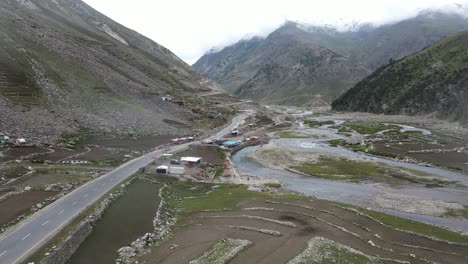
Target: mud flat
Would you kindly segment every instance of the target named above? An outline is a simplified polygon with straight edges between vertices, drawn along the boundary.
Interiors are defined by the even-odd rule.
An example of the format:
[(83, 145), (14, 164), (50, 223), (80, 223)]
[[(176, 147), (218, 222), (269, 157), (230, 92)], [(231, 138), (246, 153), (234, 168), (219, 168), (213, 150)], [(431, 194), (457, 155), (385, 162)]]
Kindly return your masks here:
[[(219, 260), (229, 259), (231, 263), (286, 263), (301, 255), (311, 239), (326, 238), (328, 248), (332, 252), (346, 249), (385, 263), (390, 263), (407, 261), (413, 263), (441, 262), (446, 263), (464, 263), (468, 258), (468, 237), (436, 227), (396, 218), (388, 219), (386, 215), (319, 200), (311, 199), (301, 196), (262, 193), (246, 191), (244, 186), (221, 185), (214, 189), (210, 184), (189, 186), (182, 183), (170, 183), (175, 190), (171, 195), (174, 206), (181, 212), (178, 226), (174, 227), (172, 237), (138, 260), (144, 263), (189, 263), (208, 258)], [(331, 254), (326, 255), (336, 263), (354, 263), (355, 254)], [(241, 241), (246, 247), (240, 247), (236, 250), (230, 250), (237, 246), (225, 241)], [(425, 234), (415, 234), (421, 232)]]

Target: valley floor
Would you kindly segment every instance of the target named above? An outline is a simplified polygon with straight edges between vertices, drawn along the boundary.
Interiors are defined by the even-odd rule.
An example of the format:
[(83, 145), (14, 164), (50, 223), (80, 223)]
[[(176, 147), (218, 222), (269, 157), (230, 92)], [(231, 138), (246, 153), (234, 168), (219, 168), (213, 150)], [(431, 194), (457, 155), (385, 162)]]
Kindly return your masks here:
[[(236, 149), (235, 153), (212, 146), (195, 146), (174, 155), (204, 156), (205, 164), (189, 169), (184, 177), (164, 177), (154, 173), (155, 167), (170, 161), (157, 160), (137, 174), (125, 193), (102, 214), (102, 219), (93, 224), (93, 232), (78, 248), (68, 263), (82, 263), (98, 259), (103, 263), (152, 263), (393, 263), (463, 263), (468, 261), (468, 188), (466, 130), (443, 122), (428, 119), (423, 121), (409, 117), (322, 113), (300, 109), (278, 107), (260, 111), (237, 126), (242, 135), (230, 139), (256, 138), (259, 145)], [(63, 190), (55, 188), (56, 179), (69, 179), (70, 189), (92, 178), (90, 172), (101, 173), (143, 151), (146, 144), (160, 144), (169, 138), (139, 140), (94, 138), (84, 145), (77, 145), (74, 151), (59, 149), (29, 149), (43, 153), (25, 159), (28, 163), (13, 161), (19, 157), (25, 157), (24, 149), (5, 150), (3, 170), (21, 180), (15, 183), (14, 178), (5, 182), (13, 185), (4, 194), (19, 192), (10, 197), (17, 199), (28, 193), (21, 203), (25, 209), (4, 221), (7, 227), (15, 217), (29, 215), (29, 206), (34, 205), (35, 211), (48, 204), (35, 205), (39, 200), (49, 201)], [(31, 260), (42, 259), (44, 254), (53, 254), (60, 240), (55, 240)], [(90, 162), (80, 165), (63, 163), (62, 161), (85, 160)], [(39, 156), (56, 161), (49, 164), (35, 161)], [(6, 195), (2, 203), (15, 205), (15, 201)], [(35, 177), (23, 177), (32, 170)], [(24, 187), (33, 187), (32, 191), (24, 192)], [(98, 246), (111, 238), (113, 242)]]

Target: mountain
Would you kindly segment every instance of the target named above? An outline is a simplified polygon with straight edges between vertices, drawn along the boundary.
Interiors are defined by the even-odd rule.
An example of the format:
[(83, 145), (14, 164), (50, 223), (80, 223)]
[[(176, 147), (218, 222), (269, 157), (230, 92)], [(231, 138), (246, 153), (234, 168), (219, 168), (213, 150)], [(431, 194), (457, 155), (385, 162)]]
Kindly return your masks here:
[(426, 10), (420, 12), (417, 16), (394, 23), (378, 26), (374, 26), (370, 24), (357, 24), (350, 30), (340, 31), (332, 27), (328, 27), (310, 26), (298, 24), (299, 27), (308, 33), (308, 37), (315, 40), (317, 44), (321, 45), (350, 58), (355, 62), (364, 65), (369, 69), (374, 70), (383, 65), (387, 64), (390, 59), (398, 59), (419, 51), (424, 48), (433, 44), (442, 38), (449, 35), (468, 30), (468, 18), (464, 15), (452, 12), (446, 12)]
[(385, 64), (391, 59), (399, 59), (422, 49), (449, 35), (468, 30), (468, 20), (465, 16), (455, 13), (448, 13), (433, 11), (424, 11), (416, 16), (399, 22), (380, 26), (374, 26), (370, 24), (354, 24), (346, 30), (339, 30), (331, 26), (311, 26), (289, 21), (265, 38), (254, 38), (250, 40), (243, 40), (218, 52), (212, 52), (204, 55), (192, 67), (202, 74), (219, 82), (228, 90), (239, 96), (273, 103), (291, 103), (302, 104), (324, 99), (330, 101), (352, 86), (372, 71)]
[(216, 53), (207, 54), (193, 65), (196, 70), (212, 79), (217, 80), (227, 89), (242, 97), (268, 103), (303, 104), (307, 103), (322, 104), (331, 102), (331, 100), (345, 91), (369, 73), (365, 67), (352, 63), (349, 59), (315, 43), (308, 38), (304, 31), (297, 27), (297, 23), (289, 22), (272, 33), (266, 38), (253, 38), (249, 40), (243, 40)]
[(376, 113), (417, 115), (426, 114), (433, 114), (440, 118), (457, 121), (468, 126), (468, 30), (443, 39), (432, 46), (417, 53), (396, 61), (391, 61), (388, 65), (384, 65), (332, 103), (333, 110), (358, 111), (364, 111)]
[[(115, 22), (96, 11), (80, 0), (46, 0), (42, 1), (22, 0), (1, 0), (0, 8), (0, 132), (16, 136), (26, 137), (33, 141), (53, 142), (65, 133), (75, 133), (83, 129), (99, 133), (171, 134), (186, 133), (190, 125), (205, 118), (210, 110), (193, 112), (192, 108), (211, 107), (209, 100), (193, 96), (200, 93), (211, 91), (210, 81), (204, 78), (167, 49), (151, 40)], [(165, 95), (171, 95), (175, 99), (165, 101)]]

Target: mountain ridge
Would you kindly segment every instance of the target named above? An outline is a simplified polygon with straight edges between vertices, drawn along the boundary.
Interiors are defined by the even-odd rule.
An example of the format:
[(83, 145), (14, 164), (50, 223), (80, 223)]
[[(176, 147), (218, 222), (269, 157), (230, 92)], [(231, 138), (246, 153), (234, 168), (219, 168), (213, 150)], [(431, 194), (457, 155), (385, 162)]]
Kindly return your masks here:
[[(244, 40), (227, 47), (216, 53), (205, 54), (192, 67), (201, 74), (219, 82), (229, 91), (243, 98), (258, 100), (267, 103), (310, 105), (315, 105), (317, 96), (321, 98), (321, 102), (330, 102), (335, 98), (379, 67), (386, 64), (391, 59), (398, 59), (418, 51), (434, 43), (444, 36), (468, 30), (468, 18), (460, 14), (431, 11), (425, 11), (412, 18), (382, 26), (373, 26), (365, 23), (354, 27), (359, 30), (341, 32), (332, 27), (321, 27), (304, 25), (289, 21), (266, 37), (249, 40)], [(346, 66), (338, 66), (337, 69), (348, 69), (342, 72), (334, 70), (335, 64), (330, 67), (336, 79), (346, 84), (332, 85), (326, 73), (318, 71), (306, 72), (320, 81), (313, 83), (308, 81), (306, 77), (296, 75), (295, 64), (300, 64), (302, 58), (306, 58), (305, 46), (312, 51), (322, 50), (334, 55), (327, 58), (340, 57), (346, 61)], [(273, 50), (278, 49), (275, 42), (285, 44), (280, 54), (272, 52), (267, 56), (265, 50)], [(279, 60), (287, 55), (291, 58), (296, 58), (296, 63), (292, 63), (287, 59)], [(302, 44), (300, 49), (293, 41), (298, 41)], [(294, 54), (303, 52), (300, 56)], [(302, 97), (298, 90), (302, 91)], [(320, 61), (317, 57), (315, 62)], [(354, 72), (353, 77), (349, 74)]]
[[(195, 112), (191, 109), (206, 106), (207, 110), (212, 105), (205, 99), (201, 100), (196, 98), (197, 93), (211, 91), (214, 86), (169, 50), (144, 36), (113, 21), (79, 0), (50, 0), (37, 2), (26, 0), (5, 0), (0, 3), (0, 58), (2, 62), (0, 66), (0, 102), (2, 133), (25, 137), (33, 141), (55, 142), (63, 133), (75, 133), (83, 129), (100, 133), (125, 134), (168, 134), (189, 133), (189, 124), (206, 119), (205, 113)], [(168, 101), (162, 98), (169, 94), (175, 99)]]
[[(270, 34), (267, 38), (255, 38), (248, 40), (243, 40), (217, 53), (204, 55), (193, 67), (197, 70), (212, 79), (220, 81), (227, 89), (242, 97), (261, 101), (265, 103), (291, 97), (282, 103), (300, 104), (305, 103), (304, 97), (314, 98), (319, 94), (328, 100), (344, 91), (361, 78), (368, 74), (368, 70), (359, 65), (353, 64), (350, 60), (301, 36), (300, 31), (293, 23), (288, 23)], [(287, 87), (289, 91), (284, 91), (283, 87)]]
[(384, 65), (332, 103), (333, 110), (341, 111), (358, 111), (389, 114), (421, 115), (432, 114), (440, 118), (458, 122), (468, 126), (468, 30), (445, 38), (419, 52), (396, 61), (391, 61), (388, 65)]

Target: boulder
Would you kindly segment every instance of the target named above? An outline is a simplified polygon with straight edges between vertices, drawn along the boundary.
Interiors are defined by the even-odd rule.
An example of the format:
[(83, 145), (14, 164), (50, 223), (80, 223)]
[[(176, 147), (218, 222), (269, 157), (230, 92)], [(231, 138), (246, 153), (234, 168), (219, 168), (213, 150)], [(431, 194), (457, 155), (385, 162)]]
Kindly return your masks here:
[(121, 248), (117, 251), (119, 254), (119, 256), (125, 259), (128, 259), (136, 255), (136, 250), (132, 247), (126, 246)]

